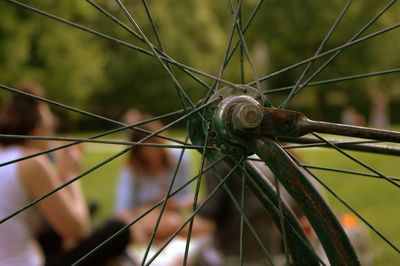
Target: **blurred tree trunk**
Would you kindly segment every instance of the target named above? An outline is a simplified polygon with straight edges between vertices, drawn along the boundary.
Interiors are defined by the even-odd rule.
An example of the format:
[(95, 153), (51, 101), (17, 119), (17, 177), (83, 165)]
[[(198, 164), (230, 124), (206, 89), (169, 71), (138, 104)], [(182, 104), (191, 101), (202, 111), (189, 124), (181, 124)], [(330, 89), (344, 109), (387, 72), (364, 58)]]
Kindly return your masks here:
[(388, 128), (390, 127), (389, 96), (389, 95), (380, 89), (374, 89), (370, 91), (371, 103), (371, 114), (370, 123), (372, 127), (379, 128)]
[(322, 121), (327, 119), (329, 116), (329, 112), (327, 106), (326, 99), (327, 95), (325, 90), (317, 90), (317, 101), (316, 106), (315, 119), (322, 120)]

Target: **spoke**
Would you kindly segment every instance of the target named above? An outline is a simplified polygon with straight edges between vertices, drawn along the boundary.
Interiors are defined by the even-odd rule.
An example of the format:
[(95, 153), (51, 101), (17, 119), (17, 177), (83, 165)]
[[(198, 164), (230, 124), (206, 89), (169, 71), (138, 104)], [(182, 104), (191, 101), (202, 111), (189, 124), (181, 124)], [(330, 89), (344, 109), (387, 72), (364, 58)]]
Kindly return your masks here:
[[(326, 142), (321, 142), (317, 139), (307, 138), (302, 138), (305, 142), (310, 141), (305, 144), (284, 145), (283, 144), (282, 148), (287, 149), (299, 149), (304, 148), (323, 147), (329, 147), (329, 144), (325, 143)], [(333, 143), (339, 146), (343, 146), (352, 145), (350, 146), (362, 144), (377, 143), (381, 142), (382, 141), (374, 140), (358, 140), (356, 141), (330, 141)]]
[(203, 202), (197, 208), (190, 216), (178, 229), (160, 248), (147, 263), (146, 266), (151, 264), (154, 260), (165, 248), (183, 229), (194, 217), (208, 202), (214, 195), (218, 190), (226, 181), (230, 176), (236, 169), (239, 166), (234, 166), (231, 170), (222, 180), (209, 194)]
[[(239, 254), (239, 261), (241, 266), (243, 266), (244, 262), (243, 253), (244, 231), (244, 219), (243, 215), (241, 215), (240, 220), (240, 233)], [(244, 49), (241, 43), (240, 48), (240, 76), (241, 84), (245, 84), (244, 62)], [(245, 200), (245, 177), (244, 173), (242, 173), (241, 178), (241, 200), (240, 209), (243, 213), (244, 212)], [(242, 23), (242, 12), (241, 8), (239, 8), (238, 15), (239, 25), (241, 31)], [(238, 6), (241, 4), (241, 0), (237, 0)], [(224, 189), (227, 190), (227, 187), (225, 183), (224, 185)]]
[[(242, 44), (240, 44), (240, 76), (241, 84), (244, 84), (245, 82), (244, 64), (244, 49)], [(241, 9), (239, 9), (238, 16), (238, 18), (240, 29), (243, 33), (242, 28), (242, 13)], [(238, 5), (242, 2), (239, 0), (237, 0), (238, 4)]]
[(104, 140), (85, 138), (69, 137), (47, 136), (22, 135), (21, 135), (0, 134), (0, 138), (18, 139), (31, 140), (39, 140), (46, 141), (44, 140), (58, 141), (67, 142), (92, 143), (104, 144), (121, 145), (128, 146), (130, 145), (152, 147), (166, 148), (181, 149), (215, 149), (215, 147), (206, 147), (204, 146), (187, 144), (183, 145), (166, 144), (154, 143), (146, 143), (126, 141), (114, 140)]
[[(224, 70), (230, 61), (234, 54), (237, 48), (240, 44), (240, 40), (237, 40), (234, 47), (230, 53), (229, 52), (234, 32), (234, 28), (232, 27), (230, 38), (228, 40), (227, 47), (225, 50), (224, 58), (223, 63), (220, 69), (220, 73), (223, 73)], [(243, 30), (243, 34), (246, 34), (245, 33), (249, 27), (261, 5), (264, 1), (265, 0), (260, 0), (259, 2), (253, 11), (246, 24)], [(211, 90), (215, 91), (215, 86), (217, 85), (217, 81), (215, 81), (211, 87)], [(205, 98), (205, 102), (208, 100), (211, 95), (212, 92), (209, 92), (207, 96)]]
[[(318, 86), (335, 83), (346, 81), (359, 79), (371, 77), (380, 76), (391, 74), (395, 74), (400, 73), (400, 68), (396, 68), (392, 69), (367, 73), (354, 75), (343, 77), (325, 80), (313, 82), (309, 82), (308, 84), (303, 83), (299, 86), (301, 87), (309, 87)], [(294, 88), (294, 84), (293, 86), (288, 86), (269, 90), (264, 92), (266, 94), (270, 94), (285, 91), (291, 90)]]
[[(244, 232), (244, 215), (241, 215), (240, 220), (240, 231), (239, 256), (240, 265), (243, 266), (244, 260), (243, 256), (243, 252)], [(241, 200), (240, 209), (243, 214), (244, 214), (245, 198), (245, 177), (244, 173), (242, 173), (241, 178)], [(224, 189), (227, 190), (229, 189), (226, 185), (225, 183), (224, 185)]]
[[(312, 165), (299, 163), (298, 165), (304, 168), (306, 168), (318, 170), (329, 171), (333, 172), (342, 173), (353, 175), (364, 176), (379, 179), (384, 179), (378, 175), (374, 174), (367, 173), (363, 172), (359, 172), (350, 170), (338, 169), (340, 168), (325, 167)], [(400, 182), (400, 178), (394, 177), (387, 177), (393, 181), (398, 182)]]
[[(393, 25), (372, 33), (363, 37), (357, 38), (342, 45), (322, 53), (318, 55), (299, 62), (288, 67), (284, 68), (266, 76), (265, 76), (258, 80), (260, 82), (264, 81), (283, 73), (296, 68), (303, 65), (331, 54), (336, 53), (330, 58), (336, 57), (336, 54), (340, 54), (344, 50), (347, 48), (375, 37), (388, 32), (395, 30), (400, 27), (400, 23), (398, 23)], [(253, 82), (246, 84), (252, 86), (257, 82), (253, 81)], [(390, 3), (396, 2), (398, 0), (394, 0)], [(385, 11), (388, 9), (386, 7)], [(371, 25), (372, 23), (367, 24)], [(376, 18), (373, 22), (377, 19)]]
[[(134, 31), (128, 26), (114, 16), (106, 10), (93, 1), (91, 0), (85, 0), (94, 7), (100, 12), (117, 24), (124, 29), (141, 41), (144, 42), (144, 41), (141, 36)], [(179, 68), (183, 71), (200, 84), (204, 87), (207, 91), (211, 89), (204, 81), (200, 79), (191, 72), (184, 68)], [(174, 60), (166, 54), (162, 52), (159, 48), (155, 47), (154, 47), (157, 52), (164, 57), (169, 59), (170, 60)]]
[[(186, 242), (185, 251), (183, 261), (183, 265), (187, 265), (187, 262), (189, 249), (191, 238), (192, 231), (193, 227), (194, 217), (190, 220), (189, 224), (189, 228)], [(200, 176), (197, 181), (192, 208), (192, 212), (195, 212), (197, 207), (199, 193), (200, 191), (202, 177)], [(205, 147), (202, 151), (202, 158), (201, 162), (200, 173), (202, 172), (205, 164), (206, 156), (206, 150)], [(208, 139), (211, 128), (211, 124), (208, 124), (207, 129), (208, 127), (206, 134), (204, 142), (206, 147), (208, 144)]]
[[(252, 59), (244, 38), (240, 24), (238, 19), (239, 17), (239, 13), (241, 8), (242, 0), (239, 0), (239, 2), (238, 7), (236, 11), (234, 24), (234, 28), (236, 28), (238, 36), (240, 41), (241, 51), (243, 51), (252, 72), (253, 78), (256, 82), (256, 86), (259, 93), (261, 97), (261, 101), (269, 106), (271, 106), (270, 102), (269, 101), (265, 96), (263, 93), (259, 80), (257, 72)], [(229, 1), (231, 8), (231, 12), (234, 12), (233, 6), (231, 0), (229, 0)]]
[[(187, 108), (184, 99), (185, 97), (193, 108), (194, 106), (193, 104), (187, 95), (184, 91), (180, 84), (175, 77), (175, 75), (169, 63), (168, 62), (164, 63), (164, 62), (161, 58), (157, 58), (164, 69), (167, 73), (172, 79), (174, 84), (174, 86), (185, 108)], [(150, 22), (153, 31), (155, 36), (156, 36), (158, 47), (164, 55), (165, 49), (163, 45), (156, 26), (152, 16), (146, 0), (142, 0), (142, 3), (145, 9), (148, 19)], [(158, 52), (155, 48), (149, 41), (150, 40), (146, 39), (144, 33), (140, 34), (143, 40), (148, 46), (149, 48), (153, 50), (155, 56), (157, 56)]]
[[(3, 89), (10, 92), (20, 94), (52, 105), (63, 108), (68, 110), (94, 118), (109, 122), (115, 124), (119, 125), (126, 126), (126, 124), (112, 119), (108, 118), (95, 114), (85, 111), (81, 110), (77, 108), (73, 107), (45, 98), (35, 95), (22, 91), (0, 84), (0, 89)], [(157, 137), (175, 142), (184, 144), (183, 143), (177, 140), (172, 139), (168, 137), (162, 136), (158, 136), (157, 134)], [(138, 128), (133, 128), (136, 130), (147, 133), (152, 133), (152, 132), (144, 129)], [(183, 111), (181, 111), (176, 111), (176, 113), (179, 113)]]
[[(353, 42), (356, 42), (363, 39), (366, 40), (370, 38), (367, 36), (369, 36), (373, 37), (381, 34), (387, 31), (384, 30), (394, 27), (397, 28), (400, 24), (400, 23), (397, 24), (391, 27), (389, 27), (385, 29), (366, 36), (362, 38), (358, 39), (357, 38), (362, 35), (365, 31), (389, 9), (397, 0), (393, 0), (390, 2), (374, 17), (358, 32), (347, 42), (344, 46)], [(304, 82), (304, 86), (298, 88), (294, 93), (292, 97), (302, 90), (306, 84), (307, 85), (310, 82), (321, 72), (339, 55), (343, 52), (346, 47), (342, 48), (344, 49), (338, 49), (335, 54), (334, 54), (315, 72)]]
[[(320, 53), (323, 49), (331, 36), (335, 30), (348, 10), (353, 1), (354, 0), (349, 0), (340, 13), (324, 38), (314, 55), (315, 56), (319, 55)], [(295, 93), (299, 88), (300, 83), (302, 82), (304, 78), (311, 68), (312, 65), (314, 61), (310, 61), (301, 75), (293, 88), (290, 92), (290, 93), (284, 101), (280, 106), (280, 108), (285, 109), (290, 100), (294, 97)]]
[(400, 254), (400, 249), (387, 238), (381, 233), (372, 225), (351, 206), (339, 196), (331, 189), (320, 179), (310, 171), (306, 168), (302, 168), (308, 173), (317, 181), (337, 199), (361, 220), (375, 233), (390, 246), (396, 251)]
[(112, 156), (91, 168), (85, 171), (79, 175), (62, 184), (51, 191), (36, 199), (32, 201), (28, 204), (0, 220), (0, 224), (1, 224), (7, 221), (20, 213), (33, 206), (52, 195), (58, 191), (64, 188), (70, 184), (82, 178), (92, 172), (105, 165), (111, 161), (119, 157), (124, 154), (130, 150), (130, 148), (125, 148), (125, 149)]
[[(178, 172), (182, 162), (185, 151), (185, 149), (182, 149), (178, 160), (177, 165), (173, 174), (173, 176), (167, 192), (165, 197), (163, 201), (159, 216), (158, 217), (148, 244), (142, 262), (143, 266), (146, 261), (147, 257), (157, 232), (162, 216), (164, 212), (170, 195)], [(186, 137), (186, 142), (187, 142), (189, 137)], [(204, 171), (200, 171), (199, 175), (200, 177), (200, 174)]]
[(152, 29), (157, 41), (159, 47), (158, 48), (163, 52), (165, 52), (165, 50), (160, 37), (154, 21), (147, 3), (147, 0), (141, 0), (146, 12), (146, 14), (150, 22)]
[(333, 143), (326, 139), (315, 133), (313, 133), (314, 136), (328, 144), (337, 151), (345, 156), (363, 167), (379, 176), (384, 179), (398, 188), (400, 188), (400, 184), (397, 183), (392, 180), (378, 171), (369, 166), (353, 156), (344, 151), (339, 147)]
[[(372, 143), (378, 143), (383, 141), (371, 140), (367, 140), (363, 141), (330, 141), (335, 144), (339, 147), (345, 150), (349, 150), (370, 153), (376, 153), (382, 155), (387, 155), (400, 156), (400, 147), (391, 145), (378, 145)], [(289, 145), (285, 145), (281, 147), (287, 150), (294, 149), (311, 148), (315, 147), (328, 148), (333, 148), (329, 144), (321, 142), (317, 139), (309, 138), (301, 138), (296, 138), (298, 139), (290, 138), (279, 138), (280, 141), (296, 143), (300, 143), (301, 144)]]
[(289, 250), (287, 240), (286, 232), (284, 224), (285, 223), (284, 218), (282, 203), (282, 201), (280, 189), (280, 185), (279, 180), (275, 174), (274, 180), (275, 178), (275, 184), (278, 201), (279, 214), (280, 218), (280, 222), (282, 237), (283, 242), (284, 246), (284, 249), (286, 260), (289, 266), (291, 264), (289, 253)]
[[(162, 118), (164, 118), (172, 116), (177, 114), (177, 112), (173, 112), (168, 114), (163, 115), (153, 118), (142, 121), (134, 124), (121, 127), (107, 131), (89, 138), (90, 139), (96, 139), (105, 136), (128, 129), (137, 129), (136, 126), (138, 126), (158, 120)], [(25, 160), (42, 155), (46, 154), (65, 148), (82, 143), (83, 142), (77, 141), (72, 143), (71, 143), (53, 148), (26, 156), (16, 159), (1, 163), (0, 162), (0, 167), (1, 167), (14, 163)]]
[[(26, 4), (20, 2), (15, 0), (3, 0), (43, 16), (56, 21), (75, 28), (82, 30), (86, 32), (120, 45), (134, 50), (149, 56), (154, 56), (152, 52), (142, 48), (116, 38), (112, 37), (89, 28), (70, 21), (41, 10)], [(219, 78), (202, 71), (186, 65), (174, 60), (175, 59), (164, 57), (166, 56), (160, 56), (161, 59), (174, 65), (180, 68), (185, 69), (193, 73), (200, 75), (209, 79), (217, 81), (224, 84), (238, 89), (242, 89), (242, 87), (226, 80), (220, 79)]]
[[(259, 236), (250, 222), (247, 216), (244, 212), (243, 203), (244, 205), (244, 196), (243, 198), (244, 193), (244, 189), (242, 186), (242, 194), (241, 207), (235, 198), (232, 192), (226, 184), (224, 182), (223, 187), (224, 189), (237, 209), (241, 216), (241, 234), (243, 234), (243, 225), (242, 220), (245, 222), (247, 226), (266, 256), (269, 264), (273, 265), (273, 261), (271, 256)], [(245, 172), (243, 166), (241, 166), (242, 172), (242, 182), (243, 184), (245, 179), (244, 176)], [(222, 178), (218, 173), (218, 171), (215, 171), (215, 174), (221, 182)], [(236, 162), (238, 166), (240, 162), (235, 160), (235, 164)], [(241, 251), (242, 253), (243, 244), (242, 242), (241, 247)], [(239, 259), (242, 263), (243, 259), (243, 258)], [(242, 235), (241, 237), (241, 242), (242, 240)]]
[[(234, 35), (235, 29), (235, 22), (238, 18), (239, 14), (239, 12), (234, 12), (233, 17), (232, 27), (230, 31), (230, 34), (228, 38), (224, 55), (223, 62), (221, 65), (218, 75), (219, 78), (222, 78), (224, 71), (228, 64), (228, 55), (231, 48), (232, 43)], [(204, 99), (204, 102), (207, 102), (213, 93), (214, 93), (218, 86), (219, 85), (217, 81), (214, 81), (214, 82), (211, 87), (211, 89), (208, 93)]]
[[(171, 79), (174, 84), (175, 87), (183, 105), (185, 110), (187, 110), (186, 102), (188, 102), (194, 109), (194, 105), (186, 93), (183, 89), (179, 82), (171, 71), (170, 67), (164, 62), (153, 46), (142, 31), (139, 26), (129, 12), (121, 0), (115, 0), (120, 8), (121, 10), (131, 23), (136, 31), (142, 38), (146, 44), (149, 49), (150, 49), (152, 54), (157, 60), (160, 64), (166, 73)], [(200, 117), (202, 116), (199, 113)]]
[(0, 84), (0, 89), (8, 91), (14, 93), (23, 95), (49, 104), (63, 108), (89, 117), (96, 118), (100, 120), (109, 121), (107, 122), (122, 124), (114, 120), (95, 114), (67, 105), (45, 98), (35, 95), (22, 91), (18, 90), (2, 84)]
[[(400, 156), (400, 147), (391, 145), (379, 145), (373, 143), (379, 143), (384, 141), (376, 140), (367, 140), (345, 141), (339, 140), (341, 141), (329, 140), (335, 144), (342, 149), (356, 151), (371, 153), (376, 153), (382, 155), (389, 155)], [(295, 143), (298, 144), (287, 145), (281, 146), (286, 150), (293, 149), (297, 149), (317, 147), (328, 148), (333, 148), (330, 145), (317, 139), (313, 138), (303, 137), (297, 138), (283, 137), (279, 137), (278, 140), (282, 142)]]
[[(393, 0), (390, 2), (372, 19), (358, 32), (348, 41), (350, 42), (354, 40), (363, 34), (375, 21), (379, 19), (381, 15), (383, 15), (386, 11), (388, 9), (398, 0)], [(305, 85), (306, 85), (310, 82), (321, 72), (339, 55), (340, 55), (343, 50), (339, 50), (322, 65), (315, 73), (306, 80)], [(299, 87), (295, 92), (294, 94), (296, 94), (301, 91), (304, 87), (303, 85), (303, 87)]]
[[(322, 260), (315, 252), (314, 248), (299, 234), (291, 223), (286, 218), (286, 226), (289, 226), (293, 231), (296, 235), (312, 254), (318, 259), (321, 264), (322, 265), (326, 265)], [(260, 193), (264, 195), (264, 193), (254, 181), (249, 174), (246, 169), (241, 166), (239, 166), (241, 171), (246, 175), (247, 179)], [(239, 212), (244, 216), (245, 222), (247, 218), (247, 217), (241, 210), (239, 206), (239, 205), (231, 192), (228, 187), (227, 193), (230, 194), (230, 197), (234, 203)], [(273, 203), (269, 197), (264, 197), (264, 199), (268, 201), (268, 205), (272, 207), (272, 211), (279, 216), (280, 216), (278, 207)], [(238, 165), (238, 161), (236, 161), (231, 155), (230, 158), (234, 163)], [(257, 235), (254, 230), (255, 237), (259, 239), (258, 235)], [(257, 240), (260, 244), (261, 245), (262, 244), (261, 240)], [(252, 225), (248, 222), (246, 222), (248, 226)]]
[[(77, 261), (72, 265), (78, 265), (91, 256), (114, 239), (127, 230), (133, 225), (155, 209), (162, 205), (165, 200), (165, 198), (159, 201), (132, 221), (126, 225), (107, 239), (105, 240), (99, 245), (83, 256)], [(195, 176), (195, 177), (187, 181), (186, 183), (169, 195), (169, 199), (184, 189), (196, 180), (200, 176)], [(205, 169), (202, 174), (204, 174), (217, 164), (224, 160), (225, 157), (223, 157), (218, 159)]]
[[(242, 34), (244, 35), (248, 29), (256, 15), (261, 6), (264, 1), (265, 0), (260, 0), (257, 5), (254, 9), (247, 22), (243, 29)], [(228, 64), (230, 61), (236, 50), (240, 45), (240, 40), (237, 40), (234, 46), (227, 59), (225, 64)]]

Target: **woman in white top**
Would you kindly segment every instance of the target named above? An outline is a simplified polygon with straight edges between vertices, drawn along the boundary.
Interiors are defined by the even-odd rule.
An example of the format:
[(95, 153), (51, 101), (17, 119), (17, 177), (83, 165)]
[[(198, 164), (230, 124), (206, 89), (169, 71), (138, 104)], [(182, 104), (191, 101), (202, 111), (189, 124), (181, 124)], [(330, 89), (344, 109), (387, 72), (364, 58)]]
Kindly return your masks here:
[[(0, 224), (0, 265), (14, 266), (25, 265), (70, 265), (112, 234), (127, 224), (119, 218), (114, 219), (99, 230), (89, 234), (90, 223), (87, 206), (84, 200), (80, 182), (77, 181), (28, 209)], [(79, 149), (62, 150), (61, 172), (54, 167), (48, 156), (44, 155), (0, 167), (0, 219), (6, 217), (36, 199), (51, 191), (78, 174), (79, 166)], [(45, 136), (53, 135), (54, 121), (53, 116), (48, 106), (33, 99), (19, 94), (14, 94), (0, 113), (0, 134), (7, 134)], [(19, 139), (0, 138), (0, 164), (45, 150), (49, 148), (47, 141), (39, 141)], [(58, 254), (54, 254), (53, 258), (45, 258), (36, 238), (45, 224), (49, 224), (63, 242)], [(126, 232), (119, 237), (112, 247), (106, 248), (97, 254), (101, 264), (123, 252), (130, 238), (130, 233)], [(31, 85), (25, 85), (20, 89), (32, 94), (41, 94), (40, 90)], [(94, 258), (88, 261), (99, 265)]]

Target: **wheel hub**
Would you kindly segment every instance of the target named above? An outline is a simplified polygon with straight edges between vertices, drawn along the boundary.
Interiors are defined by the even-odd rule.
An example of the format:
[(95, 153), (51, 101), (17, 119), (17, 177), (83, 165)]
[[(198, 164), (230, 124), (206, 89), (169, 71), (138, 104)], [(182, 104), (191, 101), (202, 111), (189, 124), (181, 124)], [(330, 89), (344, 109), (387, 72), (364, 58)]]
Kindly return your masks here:
[(189, 120), (189, 133), (192, 143), (201, 146), (206, 145), (205, 141), (208, 130), (207, 145), (217, 148), (215, 152), (208, 153), (208, 156), (219, 157), (221, 153), (229, 154), (235, 156), (246, 154), (251, 153), (239, 143), (238, 136), (245, 134), (246, 130), (256, 128), (261, 125), (263, 118), (261, 99), (259, 92), (253, 88), (242, 88), (224, 87), (216, 92), (209, 101), (213, 103), (204, 110), (202, 114), (204, 119), (199, 116), (192, 116)]

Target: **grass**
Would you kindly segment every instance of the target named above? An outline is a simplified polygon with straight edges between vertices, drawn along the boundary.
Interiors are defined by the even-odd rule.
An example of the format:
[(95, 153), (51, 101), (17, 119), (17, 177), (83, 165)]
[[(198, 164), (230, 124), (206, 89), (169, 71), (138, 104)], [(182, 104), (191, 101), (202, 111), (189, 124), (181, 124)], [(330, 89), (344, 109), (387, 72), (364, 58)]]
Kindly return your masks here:
[[(341, 174), (318, 170), (314, 172), (327, 186), (331, 188), (343, 199), (356, 210), (372, 225), (388, 238), (398, 247), (400, 244), (400, 208), (399, 204), (400, 200), (400, 194), (398, 189), (387, 181), (383, 180), (345, 174)], [(360, 166), (335, 151), (324, 149), (315, 149), (301, 152), (302, 157), (307, 159), (307, 163), (317, 165), (329, 167), (368, 172)], [(386, 176), (398, 176), (400, 168), (400, 158), (390, 156), (366, 154), (367, 153), (350, 153), (373, 168), (379, 171)], [(376, 258), (376, 265), (399, 265), (400, 256), (375, 234), (371, 231), (374, 251)], [(336, 211), (341, 212), (351, 212), (335, 198), (327, 192), (328, 197), (331, 204)]]
[[(345, 200), (373, 225), (396, 245), (400, 246), (400, 194), (398, 189), (386, 181), (353, 175), (341, 174), (318, 170), (313, 172), (318, 176), (343, 199)], [(113, 201), (115, 194), (116, 182), (119, 169), (124, 161), (123, 156), (87, 176), (82, 180), (87, 199), (98, 202), (101, 206), (98, 219), (105, 218), (113, 213)], [(297, 154), (308, 164), (368, 172), (353, 162), (334, 151), (326, 149), (310, 149), (301, 151)], [(350, 153), (388, 176), (397, 176), (400, 169), (400, 158), (362, 153)], [(372, 238), (376, 265), (399, 265), (400, 256), (384, 242), (372, 232), (370, 232)], [(116, 147), (112, 148), (108, 145), (101, 145), (87, 144), (86, 149), (86, 154), (84, 158), (84, 168), (88, 168), (120, 151), (123, 147)], [(350, 212), (342, 204), (326, 192), (329, 201), (337, 213)], [(193, 169), (193, 176), (197, 171)]]

